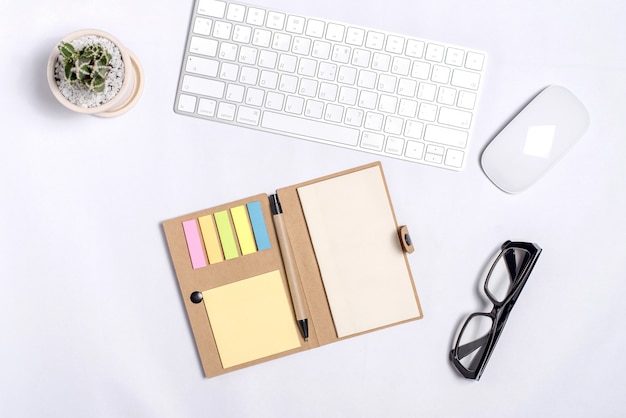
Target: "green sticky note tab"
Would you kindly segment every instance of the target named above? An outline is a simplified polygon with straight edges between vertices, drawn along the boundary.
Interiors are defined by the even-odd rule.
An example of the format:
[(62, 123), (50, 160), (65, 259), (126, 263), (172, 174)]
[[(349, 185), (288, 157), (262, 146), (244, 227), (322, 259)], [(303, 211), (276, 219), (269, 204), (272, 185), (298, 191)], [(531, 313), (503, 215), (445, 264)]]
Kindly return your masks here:
[(224, 255), (225, 260), (237, 258), (239, 254), (238, 253), (236, 241), (227, 211), (215, 212), (214, 216)]

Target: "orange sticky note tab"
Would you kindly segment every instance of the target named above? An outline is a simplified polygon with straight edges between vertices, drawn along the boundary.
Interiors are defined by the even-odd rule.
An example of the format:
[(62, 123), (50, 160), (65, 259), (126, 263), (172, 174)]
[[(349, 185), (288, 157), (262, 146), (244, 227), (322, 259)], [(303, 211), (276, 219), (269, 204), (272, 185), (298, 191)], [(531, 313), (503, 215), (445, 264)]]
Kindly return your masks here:
[(198, 221), (205, 246), (206, 251), (210, 264), (218, 263), (224, 260), (224, 258), (215, 225), (212, 215), (207, 215), (198, 218)]

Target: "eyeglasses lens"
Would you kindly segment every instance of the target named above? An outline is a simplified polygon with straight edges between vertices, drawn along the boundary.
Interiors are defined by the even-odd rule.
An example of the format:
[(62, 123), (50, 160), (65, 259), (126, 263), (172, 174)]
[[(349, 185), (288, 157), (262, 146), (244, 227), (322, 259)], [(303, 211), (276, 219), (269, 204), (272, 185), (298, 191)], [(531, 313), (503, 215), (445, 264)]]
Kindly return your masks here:
[(476, 370), (487, 346), (489, 336), (493, 323), (492, 318), (486, 314), (473, 314), (466, 322), (459, 336), (459, 340), (456, 356), (459, 361), (467, 370), (472, 371)]
[(503, 302), (510, 293), (519, 276), (519, 274), (529, 255), (527, 250), (515, 248), (509, 248), (501, 253), (490, 271), (486, 280), (485, 289), (488, 297), (494, 302)]

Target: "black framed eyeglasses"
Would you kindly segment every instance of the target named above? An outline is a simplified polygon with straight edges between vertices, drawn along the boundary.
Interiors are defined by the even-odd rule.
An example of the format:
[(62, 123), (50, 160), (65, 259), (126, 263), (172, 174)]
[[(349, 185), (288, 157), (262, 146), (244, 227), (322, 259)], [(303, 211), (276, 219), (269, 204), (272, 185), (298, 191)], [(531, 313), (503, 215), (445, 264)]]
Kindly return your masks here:
[(510, 313), (537, 261), (542, 249), (535, 243), (506, 241), (501, 247), (501, 251), (490, 268), (484, 284), (484, 293), (493, 305), (493, 309), (488, 313), (473, 313), (465, 321), (450, 353), (450, 358), (454, 366), (465, 378), (479, 380), (494, 349)]

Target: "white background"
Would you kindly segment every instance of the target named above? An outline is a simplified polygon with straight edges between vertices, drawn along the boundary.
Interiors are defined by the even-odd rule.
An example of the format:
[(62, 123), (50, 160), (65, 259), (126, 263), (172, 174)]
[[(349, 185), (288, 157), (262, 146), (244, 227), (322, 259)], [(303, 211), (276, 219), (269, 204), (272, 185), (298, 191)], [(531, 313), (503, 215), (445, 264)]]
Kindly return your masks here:
[[(410, 261), (425, 317), (420, 320), (213, 378), (204, 378), (159, 223), (177, 216), (371, 162), (372, 155), (176, 115), (172, 109), (192, 5), (192, 0), (2, 1), (0, 5), (0, 108), (2, 123), (0, 146), (0, 415), (7, 417), (381, 417), (528, 416), (615, 417), (626, 414), (625, 242), (626, 182), (625, 172), (626, 8), (624, 1), (417, 1), (255, 0), (264, 6), (483, 49), (489, 53), (489, 64), (467, 168), (459, 173), (388, 159), (382, 160), (398, 221), (411, 227), (416, 249)], [(570, 89), (588, 106), (592, 125), (580, 143), (539, 183), (520, 195), (507, 195), (493, 186), (480, 169), (479, 156), (486, 144), (532, 97), (549, 84), (562, 84)], [(137, 54), (145, 69), (145, 91), (138, 105), (127, 114), (111, 120), (75, 114), (58, 105), (47, 87), (45, 69), (48, 56), (58, 39), (75, 30), (92, 27), (110, 32)], [(545, 249), (512, 315), (480, 383), (462, 380), (447, 359), (458, 324), (468, 313), (486, 308), (477, 287), (486, 262), (506, 239), (534, 241)]]

